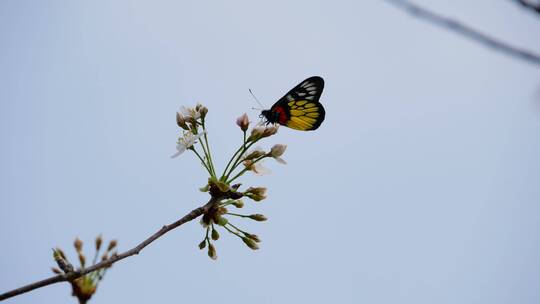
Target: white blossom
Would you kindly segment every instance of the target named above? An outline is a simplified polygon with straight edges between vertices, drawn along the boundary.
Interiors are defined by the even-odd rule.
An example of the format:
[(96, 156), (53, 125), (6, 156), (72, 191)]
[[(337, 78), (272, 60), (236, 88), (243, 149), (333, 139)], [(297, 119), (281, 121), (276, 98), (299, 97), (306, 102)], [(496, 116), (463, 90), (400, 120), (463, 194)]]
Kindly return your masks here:
[(181, 105), (179, 114), (185, 119), (183, 120), (190, 120), (190, 118), (194, 118), (192, 119), (197, 120), (199, 117), (200, 119), (200, 112), (193, 108), (182, 106)]
[(195, 144), (196, 144), (198, 139), (206, 133), (206, 131), (197, 134), (193, 134), (191, 131), (188, 131), (184, 132), (183, 136), (179, 138), (178, 142), (176, 147), (177, 151), (174, 155), (171, 156), (171, 158), (174, 158), (180, 155)]

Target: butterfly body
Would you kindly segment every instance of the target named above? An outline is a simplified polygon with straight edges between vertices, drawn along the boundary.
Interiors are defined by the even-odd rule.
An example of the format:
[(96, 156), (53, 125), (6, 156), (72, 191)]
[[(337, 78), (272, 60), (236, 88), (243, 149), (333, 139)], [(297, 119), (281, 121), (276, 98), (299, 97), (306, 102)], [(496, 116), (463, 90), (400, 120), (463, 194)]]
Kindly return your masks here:
[(277, 123), (297, 130), (308, 131), (317, 129), (325, 119), (325, 111), (322, 105), (319, 101), (324, 85), (324, 80), (318, 76), (313, 76), (303, 81), (278, 100), (269, 110), (263, 110), (260, 116), (266, 119), (267, 124), (272, 123)]

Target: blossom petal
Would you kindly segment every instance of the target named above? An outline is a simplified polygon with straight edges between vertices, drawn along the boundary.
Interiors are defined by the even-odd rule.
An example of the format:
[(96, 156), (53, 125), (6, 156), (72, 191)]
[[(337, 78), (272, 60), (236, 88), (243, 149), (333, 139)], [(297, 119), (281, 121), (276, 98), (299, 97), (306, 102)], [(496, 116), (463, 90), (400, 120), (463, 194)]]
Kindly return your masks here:
[(256, 163), (252, 168), (252, 170), (255, 174), (259, 176), (266, 175), (271, 173), (271, 170), (267, 168), (262, 166), (260, 163)]
[(184, 152), (186, 151), (186, 146), (182, 144), (179, 143), (176, 147), (177, 151), (178, 152), (171, 156), (171, 158), (179, 157), (177, 156), (181, 155)]
[(191, 116), (191, 112), (193, 112), (188, 108), (184, 106), (181, 106), (180, 109), (180, 113), (184, 116)]
[(283, 159), (280, 157), (274, 157), (274, 158), (278, 163), (286, 165), (284, 164), (287, 164), (287, 162)]
[(176, 148), (178, 152), (171, 156), (171, 158), (177, 157), (178, 156), (197, 143), (197, 140), (202, 136), (208, 132), (204, 131), (195, 135), (190, 131), (187, 132), (184, 132), (184, 133), (183, 137), (179, 138)]

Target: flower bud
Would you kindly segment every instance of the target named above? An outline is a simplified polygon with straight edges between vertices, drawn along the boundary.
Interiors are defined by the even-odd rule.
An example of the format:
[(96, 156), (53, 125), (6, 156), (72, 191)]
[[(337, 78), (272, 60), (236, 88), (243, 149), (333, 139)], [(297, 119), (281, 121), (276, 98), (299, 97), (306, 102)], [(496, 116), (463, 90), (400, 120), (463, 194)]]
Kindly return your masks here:
[(257, 235), (253, 234), (245, 233), (246, 237), (258, 243), (262, 241), (260, 239)]
[(217, 255), (216, 250), (213, 244), (209, 244), (208, 252), (208, 256), (212, 259), (215, 260), (217, 259)]
[(78, 256), (81, 267), (83, 268), (85, 267), (86, 259), (83, 253), (81, 252), (79, 252)]
[(258, 250), (259, 248), (256, 242), (253, 240), (247, 237), (243, 237), (242, 239), (245, 244), (250, 248), (253, 250)]
[(253, 215), (249, 215), (249, 218), (254, 220), (257, 221), (266, 221), (267, 219), (264, 215), (260, 214), (251, 214)]
[(241, 129), (241, 130), (245, 132), (249, 127), (249, 119), (246, 113), (243, 114), (243, 115), (237, 118), (236, 123)]
[(267, 189), (263, 187), (250, 187), (244, 192), (244, 196), (245, 195), (252, 199), (256, 201), (260, 201), (266, 198), (266, 191)]
[(74, 246), (77, 252), (81, 252), (82, 250), (83, 242), (77, 237), (74, 242)]
[(262, 138), (266, 128), (263, 126), (257, 126), (252, 129), (250, 137), (249, 136), (248, 141), (255, 141), (261, 138)]
[(281, 157), (288, 146), (281, 144), (276, 144), (271, 148), (270, 155), (272, 157), (278, 162), (282, 164), (286, 164), (286, 161), (281, 158)]
[(108, 247), (107, 251), (111, 251), (113, 249), (117, 246), (117, 241), (115, 240), (111, 240)]
[(218, 231), (214, 229), (212, 229), (211, 236), (212, 240), (218, 240), (220, 236), (219, 235)]
[(204, 119), (206, 116), (208, 112), (208, 110), (205, 106), (201, 105), (200, 106), (199, 111), (198, 109), (201, 118)]
[(287, 145), (279, 144), (277, 144), (272, 147), (270, 152), (271, 156), (275, 158), (278, 157), (282, 156), (285, 151), (287, 147)]
[(204, 240), (200, 243), (199, 243), (198, 247), (200, 247), (198, 248), (202, 250), (203, 249), (206, 247), (206, 239)]
[(243, 200), (239, 199), (235, 201), (232, 204), (237, 208), (241, 208), (245, 205), (244, 204)]
[(221, 226), (224, 226), (228, 223), (228, 219), (224, 217), (219, 217), (217, 224)]
[(200, 224), (204, 227), (202, 228), (207, 228), (210, 224), (211, 223), (211, 219), (210, 215), (206, 214), (204, 214), (201, 219), (200, 222)]
[(95, 240), (96, 251), (99, 251), (101, 247), (102, 243), (103, 240), (101, 235), (98, 235)]
[(245, 160), (244, 159), (243, 164), (247, 170), (253, 170), (254, 166), (254, 161), (250, 160)]
[(251, 160), (258, 158), (267, 154), (261, 147), (256, 147), (256, 148), (248, 153), (244, 158), (246, 161)]
[(181, 128), (185, 130), (189, 130), (189, 128), (187, 124), (186, 123), (185, 117), (181, 114), (177, 112), (176, 115), (176, 117), (177, 125)]
[(277, 133), (279, 125), (275, 124), (273, 124), (266, 127), (263, 133), (263, 137), (268, 137), (273, 135)]

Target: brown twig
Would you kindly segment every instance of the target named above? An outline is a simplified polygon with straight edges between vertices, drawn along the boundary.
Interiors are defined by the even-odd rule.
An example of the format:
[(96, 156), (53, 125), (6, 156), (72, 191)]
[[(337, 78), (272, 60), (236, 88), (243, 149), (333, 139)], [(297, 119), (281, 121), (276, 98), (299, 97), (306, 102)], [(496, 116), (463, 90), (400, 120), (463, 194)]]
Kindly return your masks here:
[(531, 63), (540, 65), (540, 55), (534, 53), (530, 51), (521, 49), (510, 45), (497, 39), (493, 38), (458, 21), (452, 19), (448, 17), (437, 14), (407, 0), (385, 0), (388, 2), (414, 16), (439, 26), (455, 32), (495, 50), (504, 53), (513, 57), (521, 59)]
[(123, 259), (133, 255), (139, 254), (139, 252), (151, 243), (165, 234), (181, 225), (194, 219), (207, 212), (220, 199), (212, 198), (208, 203), (191, 211), (191, 212), (175, 222), (164, 226), (158, 231), (135, 247), (101, 262), (84, 269), (58, 275), (36, 282), (27, 285), (7, 292), (0, 295), (0, 301), (46, 286), (60, 282), (71, 281), (91, 272), (111, 265)]

